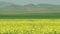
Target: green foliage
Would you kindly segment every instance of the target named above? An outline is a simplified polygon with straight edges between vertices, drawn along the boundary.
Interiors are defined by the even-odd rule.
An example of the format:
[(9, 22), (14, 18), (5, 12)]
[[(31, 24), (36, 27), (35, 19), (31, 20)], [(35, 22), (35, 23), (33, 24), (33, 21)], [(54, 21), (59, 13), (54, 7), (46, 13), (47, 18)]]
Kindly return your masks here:
[(30, 18), (37, 19), (41, 19), (50, 18), (54, 19), (52, 18), (60, 18), (60, 13), (56, 13), (52, 14), (54, 13), (48, 13), (50, 14), (44, 13), (46, 14), (0, 14), (0, 19), (16, 19), (14, 18), (19, 19), (32, 19)]

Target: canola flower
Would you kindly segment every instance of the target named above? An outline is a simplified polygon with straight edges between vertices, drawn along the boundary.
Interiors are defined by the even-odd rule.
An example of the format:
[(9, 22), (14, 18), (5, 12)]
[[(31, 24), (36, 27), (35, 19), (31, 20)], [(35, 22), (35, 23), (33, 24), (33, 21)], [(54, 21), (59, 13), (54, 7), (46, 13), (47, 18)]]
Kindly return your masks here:
[(60, 34), (60, 19), (0, 19), (0, 34)]

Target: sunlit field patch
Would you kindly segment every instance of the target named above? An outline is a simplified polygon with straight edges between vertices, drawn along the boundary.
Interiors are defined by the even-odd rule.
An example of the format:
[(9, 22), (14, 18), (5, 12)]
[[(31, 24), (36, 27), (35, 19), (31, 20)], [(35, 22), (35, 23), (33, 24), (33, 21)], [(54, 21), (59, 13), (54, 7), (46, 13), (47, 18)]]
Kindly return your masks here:
[(60, 19), (0, 19), (0, 34), (60, 34)]

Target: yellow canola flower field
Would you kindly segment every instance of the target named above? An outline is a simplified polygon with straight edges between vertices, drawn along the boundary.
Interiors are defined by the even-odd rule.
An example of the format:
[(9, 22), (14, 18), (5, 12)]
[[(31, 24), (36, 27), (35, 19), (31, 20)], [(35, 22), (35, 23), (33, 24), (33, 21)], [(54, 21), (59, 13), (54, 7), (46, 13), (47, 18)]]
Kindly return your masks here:
[(0, 19), (0, 34), (60, 34), (60, 19)]

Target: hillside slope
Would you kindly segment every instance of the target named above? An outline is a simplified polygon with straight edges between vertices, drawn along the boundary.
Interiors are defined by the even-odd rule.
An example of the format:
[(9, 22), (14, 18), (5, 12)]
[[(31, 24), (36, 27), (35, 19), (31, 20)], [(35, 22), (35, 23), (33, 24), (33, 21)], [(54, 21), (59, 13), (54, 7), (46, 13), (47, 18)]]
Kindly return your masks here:
[(12, 3), (6, 2), (0, 2), (0, 14), (5, 14), (3, 13), (8, 14), (12, 13), (11, 14), (17, 13), (15, 14), (27, 13), (60, 13), (60, 5), (56, 5), (48, 4), (39, 4), (35, 5), (33, 4), (23, 5), (25, 6), (17, 5)]

